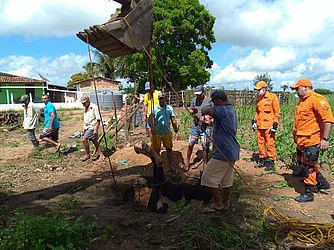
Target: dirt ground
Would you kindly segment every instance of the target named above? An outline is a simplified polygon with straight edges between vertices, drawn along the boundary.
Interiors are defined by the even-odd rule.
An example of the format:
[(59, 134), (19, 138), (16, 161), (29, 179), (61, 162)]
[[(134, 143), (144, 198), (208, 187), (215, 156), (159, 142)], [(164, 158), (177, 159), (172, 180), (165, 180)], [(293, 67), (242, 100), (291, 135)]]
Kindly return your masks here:
[[(135, 153), (133, 145), (141, 141), (149, 141), (143, 128), (137, 128), (130, 133), (129, 143), (124, 148), (117, 148), (116, 152), (110, 156), (111, 166), (107, 160), (99, 164), (93, 161), (81, 162), (78, 158), (83, 154), (80, 139), (68, 138), (75, 132), (81, 130), (82, 123), (81, 110), (72, 110), (60, 112), (61, 123), (60, 138), (62, 145), (77, 143), (79, 151), (59, 156), (54, 153), (54, 148), (46, 147), (40, 152), (34, 152), (23, 129), (18, 129), (11, 131), (1, 131), (0, 136), (1, 145), (0, 150), (0, 205), (10, 215), (17, 208), (24, 208), (33, 213), (37, 214), (46, 212), (58, 207), (66, 199), (74, 199), (80, 202), (80, 209), (71, 212), (76, 216), (82, 216), (87, 218), (92, 215), (96, 215), (99, 225), (112, 228), (109, 239), (103, 243), (98, 239), (92, 244), (91, 249), (110, 249), (114, 248), (127, 249), (169, 249), (182, 248), (182, 238), (180, 233), (185, 226), (202, 214), (202, 206), (201, 202), (192, 201), (191, 208), (180, 211), (176, 205), (171, 204), (167, 214), (155, 214), (148, 211), (145, 206), (150, 189), (145, 186), (145, 180), (151, 176), (152, 165), (149, 158)], [(333, 190), (329, 190), (315, 195), (315, 202), (303, 204), (295, 202), (293, 198), (303, 192), (303, 186), (302, 179), (291, 175), (291, 171), (282, 162), (277, 162), (277, 174), (265, 174), (263, 169), (254, 168), (255, 163), (252, 159), (252, 152), (241, 150), (241, 160), (237, 162), (236, 169), (241, 178), (236, 174), (236, 184), (241, 186), (240, 193), (232, 198), (232, 207), (230, 211), (207, 216), (212, 220), (241, 225), (255, 211), (262, 213), (263, 209), (257, 198), (261, 199), (264, 204), (274, 204), (285, 216), (291, 216), (306, 222), (325, 223), (334, 224)], [(186, 155), (187, 147), (187, 140), (174, 142), (174, 156), (180, 179), (196, 182), (200, 174), (201, 166), (195, 163), (190, 171), (184, 174), (179, 167)], [(140, 187), (138, 197), (129, 196), (127, 191), (134, 187)], [(196, 146), (192, 157), (193, 161), (198, 162), (200, 157), (200, 147)], [(325, 169), (323, 173), (334, 187), (333, 176)], [(166, 168), (166, 153), (162, 151), (162, 157)], [(105, 113), (103, 117), (109, 118), (109, 113)], [(247, 187), (243, 180), (247, 182), (252, 190)]]

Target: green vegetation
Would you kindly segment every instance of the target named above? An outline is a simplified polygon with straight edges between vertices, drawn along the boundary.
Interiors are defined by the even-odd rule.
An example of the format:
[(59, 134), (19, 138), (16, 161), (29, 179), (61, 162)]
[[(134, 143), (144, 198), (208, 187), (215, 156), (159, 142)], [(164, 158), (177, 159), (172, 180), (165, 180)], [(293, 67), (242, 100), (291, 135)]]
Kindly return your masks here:
[(273, 87), (272, 79), (271, 78), (267, 71), (266, 73), (260, 74), (261, 75), (256, 75), (253, 81), (253, 82), (254, 87), (259, 81), (263, 81), (267, 83), (268, 87), (268, 90), (271, 91)]
[(34, 216), (29, 214), (22, 210), (18, 210), (15, 214), (0, 231), (0, 249), (7, 250), (15, 249), (19, 250), (30, 249), (84, 249), (91, 241), (93, 239), (95, 230), (98, 229), (97, 225), (94, 221), (90, 224), (84, 223), (80, 218), (73, 221), (68, 218), (59, 216), (54, 214), (42, 216)]
[(314, 89), (315, 92), (322, 95), (328, 95), (332, 94), (332, 91), (331, 91), (327, 89), (319, 88)]

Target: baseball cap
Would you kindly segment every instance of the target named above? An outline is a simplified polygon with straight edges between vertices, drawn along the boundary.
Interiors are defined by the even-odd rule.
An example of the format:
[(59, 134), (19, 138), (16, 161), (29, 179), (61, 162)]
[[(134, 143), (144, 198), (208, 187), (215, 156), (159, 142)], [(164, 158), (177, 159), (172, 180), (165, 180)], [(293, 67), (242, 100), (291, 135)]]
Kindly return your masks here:
[(150, 90), (150, 82), (146, 82), (145, 85), (145, 90)]
[(300, 79), (293, 85), (289, 87), (293, 90), (299, 87), (303, 86), (312, 87), (312, 82), (309, 80), (305, 78), (301, 79)]
[(30, 98), (29, 97), (29, 96), (25, 94), (26, 95), (22, 95), (19, 101), (22, 102)]
[(196, 95), (200, 95), (200, 94), (204, 93), (204, 87), (201, 85), (197, 85), (199, 86), (196, 86), (194, 94)]
[(87, 103), (85, 102), (89, 101), (89, 97), (85, 95), (83, 96), (82, 96), (80, 101), (81, 101), (82, 104)]
[(256, 85), (254, 89), (257, 90), (259, 90), (263, 88), (268, 87), (267, 83), (264, 81), (259, 81)]

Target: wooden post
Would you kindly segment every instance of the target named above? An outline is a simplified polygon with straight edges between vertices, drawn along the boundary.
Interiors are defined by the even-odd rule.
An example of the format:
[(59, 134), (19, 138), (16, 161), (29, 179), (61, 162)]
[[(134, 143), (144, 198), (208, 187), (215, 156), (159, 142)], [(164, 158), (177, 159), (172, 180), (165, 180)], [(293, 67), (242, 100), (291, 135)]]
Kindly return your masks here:
[(125, 139), (124, 139), (125, 141), (125, 145), (127, 145), (128, 137), (128, 116), (127, 107), (128, 109), (127, 101), (127, 97), (125, 100), (125, 126), (124, 131), (125, 129), (125, 135), (124, 133)]
[(114, 97), (113, 92), (110, 93), (112, 93), (112, 97), (114, 109), (115, 123), (115, 148), (117, 148), (118, 136), (116, 135), (118, 135), (117, 131), (118, 133), (117, 126), (118, 128), (118, 123), (117, 110)]

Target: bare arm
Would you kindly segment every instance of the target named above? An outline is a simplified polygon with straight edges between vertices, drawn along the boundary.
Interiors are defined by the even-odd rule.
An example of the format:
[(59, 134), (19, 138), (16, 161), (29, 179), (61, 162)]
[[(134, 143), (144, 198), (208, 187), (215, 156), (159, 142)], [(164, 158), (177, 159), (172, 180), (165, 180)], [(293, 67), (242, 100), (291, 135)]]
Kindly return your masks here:
[(96, 125), (94, 130), (94, 134), (97, 134), (100, 124), (100, 120), (97, 120)]
[(51, 119), (50, 120), (50, 124), (48, 130), (51, 131), (53, 126), (53, 121), (54, 123), (55, 116), (54, 112), (51, 112), (50, 115)]
[[(322, 138), (326, 137), (329, 138), (331, 131), (332, 127), (332, 123), (326, 122), (323, 125), (323, 127)], [(323, 150), (327, 150), (329, 147), (329, 141), (327, 141), (323, 139), (322, 139), (320, 143), (320, 149)]]
[(144, 104), (144, 117), (143, 118), (145, 122), (147, 117), (148, 105), (146, 104)]

